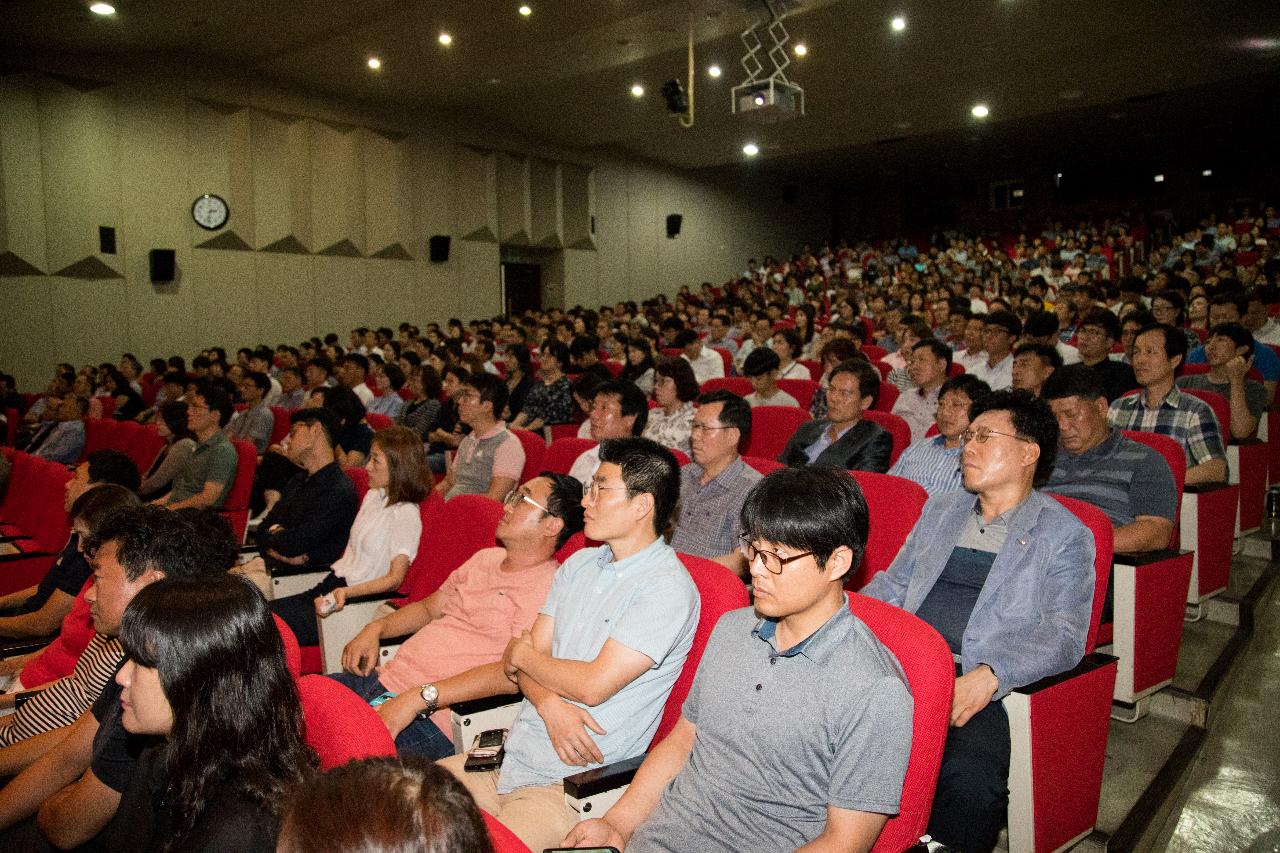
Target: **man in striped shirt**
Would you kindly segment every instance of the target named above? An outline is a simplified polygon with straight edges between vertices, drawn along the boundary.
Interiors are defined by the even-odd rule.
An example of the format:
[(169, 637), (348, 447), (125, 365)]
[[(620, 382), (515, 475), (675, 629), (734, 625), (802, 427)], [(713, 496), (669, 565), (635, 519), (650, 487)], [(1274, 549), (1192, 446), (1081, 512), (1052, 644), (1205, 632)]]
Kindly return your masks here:
[(921, 438), (908, 447), (888, 473), (917, 482), (932, 496), (962, 488), (960, 457), (963, 447), (960, 435), (969, 425), (969, 411), (972, 403), (986, 396), (991, 391), (986, 383), (971, 375), (963, 374), (944, 382), (939, 391), (935, 417), (939, 432), (937, 436)]

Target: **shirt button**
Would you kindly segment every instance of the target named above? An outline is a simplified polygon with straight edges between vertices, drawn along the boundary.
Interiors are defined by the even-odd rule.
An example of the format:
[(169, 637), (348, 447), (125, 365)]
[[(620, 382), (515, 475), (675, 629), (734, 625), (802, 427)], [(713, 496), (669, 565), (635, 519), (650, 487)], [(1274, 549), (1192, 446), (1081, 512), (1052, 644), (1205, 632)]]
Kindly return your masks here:
[(762, 690), (762, 684), (758, 683), (755, 686), (755, 690), (758, 692)]
[(771, 657), (770, 660), (770, 664), (772, 665), (776, 665), (777, 661), (777, 657)]

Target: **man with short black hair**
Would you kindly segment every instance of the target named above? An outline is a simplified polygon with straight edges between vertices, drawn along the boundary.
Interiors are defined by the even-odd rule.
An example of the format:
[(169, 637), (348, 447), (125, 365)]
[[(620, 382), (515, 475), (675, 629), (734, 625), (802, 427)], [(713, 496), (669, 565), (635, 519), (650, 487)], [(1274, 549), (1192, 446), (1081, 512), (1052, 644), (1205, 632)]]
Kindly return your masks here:
[[(1209, 306), (1209, 326), (1210, 330), (1223, 323), (1241, 323), (1247, 312), (1247, 300), (1237, 291), (1227, 291), (1214, 296)], [(1253, 367), (1262, 375), (1269, 401), (1274, 399), (1277, 383), (1280, 379), (1280, 358), (1269, 346), (1255, 347)], [(1202, 344), (1194, 348), (1186, 357), (1186, 363), (1191, 364), (1207, 363), (1205, 348)]]
[(241, 399), (245, 406), (243, 410), (235, 412), (225, 428), (228, 438), (245, 440), (253, 443), (258, 454), (266, 452), (274, 426), (274, 416), (267, 404), (266, 397), (271, 388), (269, 377), (264, 372), (248, 371), (240, 381), (238, 389)]
[(1046, 403), (1021, 390), (994, 392), (973, 405), (962, 456), (965, 490), (930, 497), (909, 537), (888, 570), (878, 573), (861, 592), (909, 611), (938, 630), (958, 660), (951, 720), (928, 831), (936, 841), (963, 851), (990, 851), (1005, 823), (1010, 752), (1009, 722), (1000, 700), (1012, 690), (1073, 668), (1083, 657), (1095, 585), (1093, 537), (1087, 527), (1057, 501), (1035, 490), (1052, 472), (1058, 441), (1057, 421)]
[(1026, 390), (1037, 397), (1046, 379), (1057, 369), (1061, 368), (1063, 363), (1058, 351), (1048, 344), (1034, 342), (1020, 344), (1014, 352), (1014, 359), (1012, 373), (1012, 388)]
[(962, 374), (945, 382), (939, 390), (935, 421), (939, 435), (915, 441), (905, 449), (888, 473), (915, 482), (924, 488), (930, 496), (963, 488), (960, 460), (963, 445), (961, 436), (969, 425), (969, 413), (971, 405), (989, 394), (990, 390), (986, 383), (969, 374)]
[(291, 413), (301, 408), (306, 399), (307, 393), (303, 385), (300, 369), (296, 365), (282, 367), (279, 372), (279, 380), (281, 387), (281, 395), (274, 405)]
[(780, 369), (780, 357), (770, 348), (756, 348), (748, 355), (742, 366), (741, 372), (752, 384), (753, 392), (744, 398), (750, 407), (765, 406), (782, 406), (799, 407), (799, 403), (794, 397), (777, 387)]
[(366, 408), (373, 402), (375, 396), (367, 384), (366, 380), (369, 368), (369, 359), (359, 352), (349, 352), (340, 359), (338, 367), (337, 380), (344, 387), (348, 388), (354, 392)]
[(911, 443), (921, 440), (934, 422), (941, 388), (947, 379), (952, 360), (952, 352), (948, 346), (935, 338), (929, 337), (916, 342), (906, 360), (906, 367), (911, 384), (901, 392), (891, 412), (906, 421), (911, 430)]
[(647, 749), (692, 644), (700, 607), (697, 589), (672, 548), (661, 538), (679, 498), (679, 468), (671, 451), (647, 439), (631, 437), (603, 442), (600, 465), (583, 500), (586, 537), (606, 544), (578, 551), (560, 568), (531, 631), (511, 640), (503, 657), (505, 672), (525, 695), (509, 738), (501, 771), (464, 773), (462, 754), (441, 762), (471, 791), (479, 806), (500, 820), (534, 851), (556, 846), (577, 821), (577, 814), (565, 802), (561, 779), (580, 770), (639, 755)]
[(1022, 331), (1022, 325), (1016, 316), (1006, 310), (996, 310), (984, 316), (982, 339), (985, 357), (976, 363), (966, 365), (966, 370), (986, 382), (995, 391), (1010, 388), (1012, 384), (1013, 347)]
[(719, 352), (703, 346), (697, 332), (692, 329), (683, 329), (674, 335), (674, 346), (683, 350), (681, 357), (688, 361), (693, 369), (696, 379), (700, 385), (711, 378), (721, 378), (725, 377), (724, 361)]
[(737, 342), (728, 334), (732, 327), (732, 319), (726, 314), (717, 312), (710, 317), (710, 330), (704, 345), (714, 349), (721, 349), (727, 351), (732, 359), (737, 355), (739, 348)]
[(500, 502), (519, 482), (526, 458), (522, 443), (507, 427), (500, 414), (506, 406), (509, 392), (505, 382), (497, 376), (482, 372), (468, 375), (454, 399), (457, 405), (459, 420), (472, 430), (460, 443), (444, 478), (435, 488), (447, 500), (462, 494), (480, 494)]
[[(751, 408), (744, 399), (723, 388), (700, 396), (694, 415), (691, 434), (691, 462), (681, 468), (679, 513), (671, 544), (678, 552), (688, 553), (714, 560), (742, 575), (746, 574), (747, 565), (741, 554), (739, 538), (741, 531), (740, 512), (748, 493), (761, 479), (761, 474), (742, 460), (738, 447), (749, 440), (751, 428)], [(767, 354), (777, 357), (767, 350), (756, 350), (751, 356)]]
[(889, 816), (897, 813), (911, 747), (912, 698), (897, 660), (850, 610), (842, 580), (859, 565), (868, 532), (867, 505), (857, 485), (846, 472), (813, 468), (780, 470), (768, 476), (748, 497), (739, 518), (756, 595), (754, 607), (730, 612), (717, 623), (676, 726), (648, 755), (624, 796), (599, 819), (579, 823), (563, 842), (569, 847), (608, 846), (634, 853), (681, 853), (698, 850), (768, 853), (779, 850), (870, 850)]
[(220, 509), (234, 482), (238, 466), (238, 453), (222, 428), (228, 422), (234, 410), (231, 400), (225, 391), (216, 384), (206, 381), (199, 385), (188, 402), (188, 425), (198, 443), (183, 468), (174, 476), (172, 491), (152, 503), (171, 509), (194, 508)]
[(1112, 401), (1138, 386), (1130, 364), (1110, 358), (1113, 347), (1120, 341), (1122, 334), (1121, 322), (1113, 312), (1103, 308), (1095, 308), (1086, 313), (1080, 320), (1077, 327), (1077, 344), (1082, 363), (1092, 368), (1101, 378), (1108, 402)]
[(878, 370), (862, 359), (840, 364), (831, 371), (826, 395), (827, 417), (823, 420), (803, 422), (798, 426), (777, 460), (791, 467), (810, 465), (886, 473), (893, 443), (890, 434), (873, 421), (863, 419), (863, 413), (874, 406), (879, 394), (880, 376)]
[(598, 442), (596, 446), (581, 453), (570, 468), (569, 475), (582, 482), (585, 488), (590, 484), (600, 464), (601, 441), (642, 435), (648, 421), (648, 402), (643, 393), (631, 382), (623, 380), (609, 380), (597, 386), (592, 392), (588, 423), (590, 438)]
[(613, 378), (611, 373), (605, 364), (599, 361), (598, 352), (600, 344), (598, 338), (590, 334), (584, 334), (574, 338), (569, 346), (569, 355), (571, 363), (579, 374), (593, 374), (603, 382), (607, 382)]
[(1175, 381), (1179, 388), (1209, 391), (1220, 394), (1227, 400), (1230, 407), (1230, 429), (1232, 439), (1248, 439), (1255, 435), (1259, 421), (1268, 407), (1268, 395), (1263, 384), (1246, 376), (1254, 363), (1255, 351), (1265, 346), (1257, 343), (1249, 332), (1242, 324), (1227, 322), (1214, 326), (1204, 344), (1204, 351), (1209, 369), (1207, 373), (1182, 375)]
[(1028, 314), (1024, 322), (1022, 343), (1041, 343), (1056, 349), (1062, 364), (1078, 363), (1081, 359), (1078, 349), (1062, 341), (1059, 336), (1060, 322), (1056, 314), (1050, 311), (1036, 310)]

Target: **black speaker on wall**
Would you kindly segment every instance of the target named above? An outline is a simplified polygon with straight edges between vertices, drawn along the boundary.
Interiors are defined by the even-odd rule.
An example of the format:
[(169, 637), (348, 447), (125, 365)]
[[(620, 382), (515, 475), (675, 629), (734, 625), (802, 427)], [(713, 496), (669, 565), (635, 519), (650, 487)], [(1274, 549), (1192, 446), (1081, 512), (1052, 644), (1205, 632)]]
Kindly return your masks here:
[(429, 261), (437, 263), (445, 262), (449, 259), (450, 241), (450, 237), (447, 235), (434, 235), (429, 238)]
[(673, 239), (680, 233), (682, 225), (682, 214), (669, 214), (666, 219), (666, 234), (669, 239)]
[(153, 283), (172, 282), (175, 278), (175, 249), (151, 249), (149, 253), (150, 278)]

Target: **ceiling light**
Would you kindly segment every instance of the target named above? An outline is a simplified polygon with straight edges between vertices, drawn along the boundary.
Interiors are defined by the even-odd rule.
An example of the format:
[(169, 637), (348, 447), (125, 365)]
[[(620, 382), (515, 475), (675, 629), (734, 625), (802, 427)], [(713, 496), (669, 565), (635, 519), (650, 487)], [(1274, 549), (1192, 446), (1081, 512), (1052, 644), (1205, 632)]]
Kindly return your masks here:
[(1154, 177), (1154, 182), (1159, 183), (1163, 183), (1166, 177), (1162, 174), (1156, 174)]
[(645, 94), (645, 90), (642, 84), (636, 83), (631, 86), (630, 92), (633, 97), (640, 98)]
[(529, 5), (523, 4), (518, 8), (518, 12), (521, 16), (526, 17), (530, 16), (533, 10)]
[(714, 79), (718, 79), (722, 74), (722, 70), (719, 65), (713, 64), (707, 68), (708, 76)]
[(1202, 171), (1202, 177), (1211, 177), (1213, 173), (1211, 169), (1206, 169)]
[(749, 157), (755, 157), (759, 152), (759, 146), (752, 142), (749, 142), (743, 145), (742, 150), (743, 154)]
[(368, 67), (373, 70), (378, 70), (381, 68), (382, 64), (381, 60), (377, 57), (369, 57), (367, 61)]
[(905, 18), (901, 16), (897, 16), (892, 19), (891, 26), (894, 31), (900, 32), (906, 29), (906, 22)]
[(438, 42), (443, 46), (450, 46), (453, 40), (452, 36), (447, 32), (441, 32), (438, 37)]
[(1063, 176), (1063, 173), (1057, 172), (1059, 173), (1056, 173), (1055, 177), (1057, 180), (1061, 180)]
[(115, 14), (116, 10), (114, 6), (104, 2), (96, 2), (89, 6), (89, 9), (92, 13), (103, 16), (109, 16)]
[(808, 51), (806, 44), (802, 42), (795, 44), (793, 49), (794, 55), (802, 58), (806, 56)]
[(971, 110), (972, 115), (977, 118), (986, 118), (990, 113), (988, 106), (980, 103), (974, 106)]

